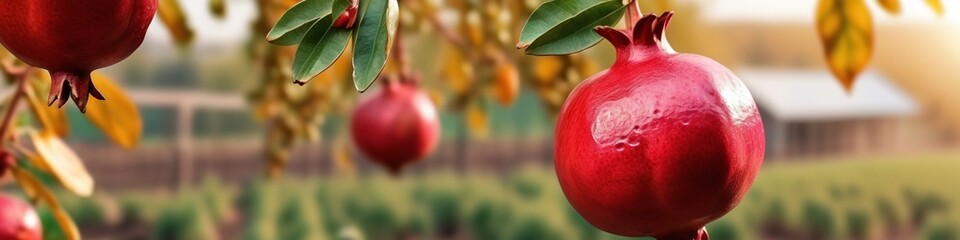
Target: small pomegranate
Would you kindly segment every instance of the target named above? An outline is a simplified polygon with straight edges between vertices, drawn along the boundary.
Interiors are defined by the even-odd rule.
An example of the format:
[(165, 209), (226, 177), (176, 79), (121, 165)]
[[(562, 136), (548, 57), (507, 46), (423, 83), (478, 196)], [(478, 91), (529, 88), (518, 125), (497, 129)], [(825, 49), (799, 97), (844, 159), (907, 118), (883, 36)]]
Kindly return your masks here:
[(384, 80), (384, 88), (378, 92), (374, 93), (372, 97), (362, 100), (354, 111), (351, 122), (351, 134), (356, 145), (364, 154), (379, 164), (384, 166), (393, 174), (398, 174), (402, 167), (424, 157), (434, 149), (438, 142), (440, 127), (439, 117), (435, 106), (428, 95), (417, 89), (417, 80), (413, 78), (403, 78), (412, 80), (403, 82)]
[(648, 236), (660, 239), (708, 239), (704, 225), (731, 211), (747, 192), (762, 163), (765, 145), (762, 122), (755, 103), (744, 84), (729, 70), (717, 62), (699, 55), (675, 53), (667, 42), (664, 32), (673, 13), (668, 11), (660, 17), (651, 14), (641, 18), (632, 29), (622, 30), (599, 26), (596, 31), (613, 44), (617, 51), (617, 59), (612, 67), (587, 79), (574, 89), (560, 112), (555, 134), (555, 166), (563, 192), (574, 208), (591, 224), (607, 232), (632, 237)]
[(0, 194), (0, 239), (21, 240), (38, 240), (42, 239), (42, 225), (39, 217), (35, 210), (28, 204), (10, 196)]
[(12, 53), (21, 60), (33, 66), (49, 70), (52, 81), (51, 89), (48, 98), (48, 106), (59, 100), (58, 106), (65, 104), (68, 98), (72, 99), (83, 113), (89, 96), (102, 100), (104, 96), (95, 88), (90, 79), (90, 71), (112, 65), (126, 58), (140, 46), (157, 9), (157, 0), (102, 0), (68, 1), (0, 0), (0, 42)]

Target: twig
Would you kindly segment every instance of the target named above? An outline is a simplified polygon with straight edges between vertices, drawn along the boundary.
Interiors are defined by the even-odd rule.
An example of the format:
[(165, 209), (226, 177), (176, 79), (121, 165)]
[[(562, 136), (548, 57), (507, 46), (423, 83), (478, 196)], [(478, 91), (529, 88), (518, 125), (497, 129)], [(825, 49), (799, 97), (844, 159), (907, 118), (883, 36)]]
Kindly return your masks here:
[(409, 61), (409, 57), (406, 50), (403, 42), (400, 27), (399, 25), (397, 31), (398, 34), (394, 37), (392, 57), (396, 64), (398, 73), (400, 79), (405, 81), (410, 75), (412, 70)]
[(0, 142), (3, 142), (7, 140), (8, 133), (14, 117), (18, 109), (20, 99), (24, 98), (26, 91), (26, 86), (27, 78), (33, 67), (15, 67), (11, 62), (4, 62), (2, 68), (6, 75), (13, 78), (17, 83), (17, 87), (10, 101), (10, 105), (4, 115), (2, 122), (0, 122)]

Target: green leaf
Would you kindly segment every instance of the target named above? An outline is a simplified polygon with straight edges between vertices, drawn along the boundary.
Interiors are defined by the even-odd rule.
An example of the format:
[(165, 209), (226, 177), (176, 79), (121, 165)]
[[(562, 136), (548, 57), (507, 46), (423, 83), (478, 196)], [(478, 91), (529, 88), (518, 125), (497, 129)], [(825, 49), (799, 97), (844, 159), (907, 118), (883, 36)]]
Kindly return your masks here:
[(592, 21), (585, 25), (575, 24), (562, 24), (543, 35), (541, 38), (535, 41), (526, 49), (525, 53), (531, 55), (566, 55), (582, 51), (599, 43), (602, 38), (593, 30), (597, 26), (611, 26), (617, 23), (621, 18), (626, 9), (625, 7), (619, 7), (613, 12)]
[(316, 0), (305, 0), (296, 4), (286, 11), (267, 35), (267, 40), (273, 44), (284, 45), (293, 45), (299, 43), (308, 29), (321, 18), (331, 14), (332, 1)]
[(350, 5), (350, 0), (335, 0), (332, 12), (337, 14), (329, 14), (315, 22), (310, 28), (304, 36), (300, 46), (297, 50), (293, 63), (293, 71), (295, 82), (302, 85), (308, 82), (314, 77), (326, 69), (334, 62), (338, 59), (345, 49), (350, 37), (351, 30), (336, 28), (331, 28), (335, 17), (340, 15)]
[(622, 17), (625, 7), (621, 0), (555, 0), (543, 4), (533, 12), (521, 31), (520, 41), (516, 47), (521, 48), (526, 48), (539, 43), (540, 46), (557, 41), (564, 40), (578, 45), (567, 47), (581, 50), (589, 47), (600, 41), (601, 37), (592, 31), (594, 27), (603, 25), (607, 26), (615, 24)]
[(361, 92), (365, 91), (377, 78), (385, 66), (396, 32), (399, 14), (399, 9), (396, 0), (372, 0), (368, 1), (361, 1), (361, 18), (358, 27), (355, 29), (354, 56), (353, 62), (354, 70), (353, 76), (356, 89)]

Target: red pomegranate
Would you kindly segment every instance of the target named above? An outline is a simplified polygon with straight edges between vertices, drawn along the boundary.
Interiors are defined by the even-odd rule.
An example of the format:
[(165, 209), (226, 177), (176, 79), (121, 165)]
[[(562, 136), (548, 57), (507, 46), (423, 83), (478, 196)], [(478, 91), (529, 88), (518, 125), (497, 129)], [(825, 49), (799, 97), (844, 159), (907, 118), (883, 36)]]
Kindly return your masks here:
[(0, 194), (0, 239), (23, 240), (38, 240), (42, 239), (42, 225), (39, 217), (35, 210), (29, 205), (11, 196)]
[(704, 56), (675, 53), (667, 42), (664, 32), (673, 13), (667, 12), (660, 17), (651, 14), (640, 18), (632, 32), (599, 26), (596, 31), (614, 45), (617, 51), (617, 59), (612, 67), (586, 80), (574, 89), (560, 112), (555, 134), (555, 165), (561, 187), (569, 202), (589, 222), (603, 231), (625, 236), (650, 236), (659, 239), (707, 239), (704, 226), (733, 209), (747, 192), (762, 163), (765, 145), (763, 126), (756, 104), (744, 84), (729, 69)]
[(5, 0), (0, 2), (0, 42), (12, 53), (21, 60), (33, 66), (49, 70), (53, 82), (48, 98), (48, 106), (59, 100), (59, 106), (63, 105), (71, 97), (83, 113), (89, 96), (103, 100), (104, 96), (93, 86), (89, 75), (91, 71), (114, 64), (126, 58), (140, 45), (157, 9), (157, 0), (101, 0), (67, 1)]
[(356, 145), (364, 154), (379, 164), (384, 166), (393, 174), (398, 174), (402, 167), (424, 157), (432, 151), (437, 145), (440, 131), (440, 124), (438, 115), (435, 105), (429, 97), (417, 89), (417, 80), (401, 82), (384, 80), (384, 87), (381, 91), (374, 93), (372, 97), (362, 100), (354, 111), (351, 122), (351, 134)]

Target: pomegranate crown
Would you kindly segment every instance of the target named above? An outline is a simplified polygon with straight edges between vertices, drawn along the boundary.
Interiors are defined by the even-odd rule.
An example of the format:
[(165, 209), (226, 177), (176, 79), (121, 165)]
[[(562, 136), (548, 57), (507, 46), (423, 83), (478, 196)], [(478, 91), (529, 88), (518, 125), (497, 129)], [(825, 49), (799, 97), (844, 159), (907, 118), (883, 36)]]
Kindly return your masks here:
[[(665, 32), (670, 20), (675, 13), (672, 11), (666, 11), (659, 17), (654, 14), (648, 14), (639, 19), (634, 22), (628, 22), (626, 29), (619, 29), (608, 26), (599, 26), (594, 29), (598, 34), (606, 39), (618, 49), (618, 55), (624, 50), (632, 49), (632, 46), (639, 46), (645, 49), (649, 47), (654, 47), (667, 52), (673, 53), (674, 51), (668, 42), (666, 37)], [(631, 21), (629, 17), (627, 21)]]

